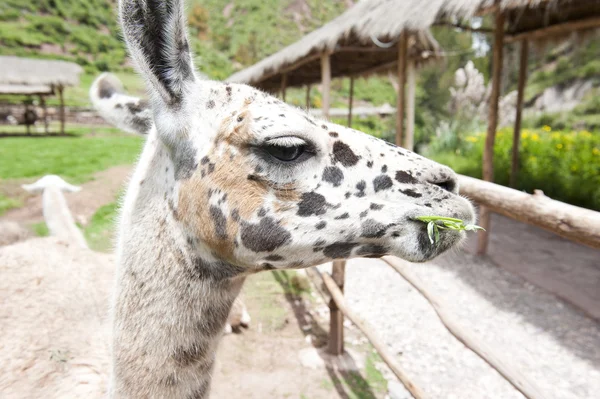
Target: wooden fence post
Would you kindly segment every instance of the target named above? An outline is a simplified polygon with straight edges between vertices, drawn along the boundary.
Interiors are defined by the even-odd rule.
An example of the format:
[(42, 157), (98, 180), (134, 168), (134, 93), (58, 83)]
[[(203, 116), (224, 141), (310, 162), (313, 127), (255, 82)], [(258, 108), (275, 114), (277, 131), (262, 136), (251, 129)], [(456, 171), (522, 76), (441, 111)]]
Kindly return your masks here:
[[(500, 10), (496, 12), (494, 34), (493, 57), (492, 88), (489, 107), (488, 126), (483, 157), (483, 180), (492, 182), (494, 177), (493, 168), (493, 162), (495, 138), (498, 121), (498, 106), (499, 102), (502, 67), (505, 16), (503, 12)], [(477, 254), (481, 255), (485, 254), (487, 250), (490, 228), (490, 212), (485, 206), (481, 206), (480, 211), (479, 223), (485, 230), (479, 231), (478, 235)]]
[[(344, 353), (344, 328), (343, 324), (344, 320), (344, 316), (342, 312), (338, 307), (335, 301), (331, 299), (329, 304), (330, 314), (329, 350), (329, 353), (333, 355), (340, 355)], [(332, 266), (332, 278), (342, 293), (344, 289), (345, 271), (346, 260), (334, 260)]]
[(305, 98), (306, 104), (306, 110), (309, 111), (311, 106), (311, 95), (310, 97), (311, 91), (311, 86), (309, 83), (306, 87), (306, 100)]

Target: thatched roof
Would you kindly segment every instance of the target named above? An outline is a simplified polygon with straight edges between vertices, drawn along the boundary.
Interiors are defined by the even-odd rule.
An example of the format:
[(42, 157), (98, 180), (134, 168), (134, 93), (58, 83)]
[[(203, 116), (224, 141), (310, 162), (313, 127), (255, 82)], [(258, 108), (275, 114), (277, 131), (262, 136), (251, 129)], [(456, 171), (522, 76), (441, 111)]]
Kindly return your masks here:
[[(0, 85), (14, 88), (18, 86), (44, 86), (48, 87), (67, 86), (74, 86), (79, 84), (79, 74), (84, 71), (80, 66), (74, 63), (64, 61), (33, 59), (10, 56), (0, 56)], [(22, 88), (23, 91), (27, 91), (27, 88)]]
[(49, 95), (54, 93), (52, 86), (44, 85), (22, 85), (4, 84), (0, 84), (0, 94), (25, 95), (38, 95), (40, 94), (45, 95)]
[(289, 46), (252, 66), (229, 77), (228, 81), (250, 84), (271, 91), (279, 89), (283, 72), (287, 74), (287, 87), (320, 82), (320, 66), (318, 56), (326, 51), (331, 53), (332, 77), (359, 75), (378, 66), (392, 66), (398, 55), (397, 45), (383, 50), (376, 45), (376, 41), (390, 43), (397, 41), (401, 32), (408, 31), (413, 35), (413, 44), (408, 56), (419, 58), (428, 55), (434, 55), (438, 45), (427, 30), (434, 24), (453, 23), (477, 15), (484, 15), (494, 11), (499, 7), (507, 13), (507, 33), (512, 35), (567, 21), (582, 19), (600, 15), (600, 0), (500, 0), (497, 7), (494, 0), (362, 0), (338, 17)]

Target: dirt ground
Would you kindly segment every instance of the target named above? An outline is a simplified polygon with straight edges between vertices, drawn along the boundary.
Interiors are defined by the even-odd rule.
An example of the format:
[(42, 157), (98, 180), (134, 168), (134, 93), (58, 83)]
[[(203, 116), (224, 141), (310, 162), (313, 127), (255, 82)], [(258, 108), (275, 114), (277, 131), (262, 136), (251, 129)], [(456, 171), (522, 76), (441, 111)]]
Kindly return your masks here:
[[(351, 355), (346, 356), (343, 369), (337, 367), (337, 363), (328, 362), (326, 353), (327, 319), (315, 316), (314, 307), (325, 305), (316, 296), (304, 293), (299, 297), (287, 293), (286, 273), (272, 272), (253, 276), (246, 283), (244, 290), (245, 301), (253, 318), (251, 328), (225, 337), (220, 345), (215, 372), (211, 398), (296, 398), (300, 399), (325, 398), (347, 398), (368, 399), (383, 398), (386, 392), (383, 377), (378, 376), (374, 379), (365, 369), (364, 354), (369, 348), (350, 349)], [(301, 358), (307, 358), (304, 363), (313, 367), (305, 367)], [(311, 359), (311, 354), (322, 359)], [(350, 337), (356, 332), (349, 331)]]
[[(493, 213), (492, 220), (488, 256), (494, 263), (502, 268), (522, 277), (529, 282), (567, 301), (595, 319), (600, 321), (600, 251), (567, 240), (547, 231)], [(476, 234), (471, 234), (465, 250), (471, 253), (475, 253), (477, 239)]]

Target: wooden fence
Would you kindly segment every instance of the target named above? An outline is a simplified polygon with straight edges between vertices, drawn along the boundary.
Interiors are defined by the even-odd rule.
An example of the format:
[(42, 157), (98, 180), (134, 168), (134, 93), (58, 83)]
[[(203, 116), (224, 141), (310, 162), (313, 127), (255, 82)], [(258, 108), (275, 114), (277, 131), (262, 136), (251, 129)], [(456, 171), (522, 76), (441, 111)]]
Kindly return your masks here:
[[(459, 176), (459, 184), (461, 193), (490, 210), (522, 222), (534, 225), (557, 234), (567, 239), (596, 248), (600, 248), (600, 212), (581, 208), (550, 199), (537, 191), (532, 195), (492, 183), (464, 176)], [(469, 331), (463, 328), (455, 317), (447, 311), (442, 301), (412, 271), (409, 263), (394, 257), (387, 256), (382, 259), (417, 290), (432, 306), (447, 330), (466, 346), (490, 365), (527, 398), (532, 399), (544, 398), (542, 392), (533, 381), (527, 379), (515, 364), (508, 361), (507, 355), (496, 351), (482, 342)], [(372, 327), (346, 305), (343, 294), (345, 267), (345, 261), (338, 260), (333, 262), (331, 275), (319, 272), (315, 267), (309, 273), (315, 276), (323, 283), (329, 297), (330, 321), (329, 352), (334, 355), (340, 355), (344, 352), (343, 321), (344, 316), (348, 317), (365, 335), (384, 361), (415, 399), (421, 399), (426, 397), (422, 390), (411, 379)]]

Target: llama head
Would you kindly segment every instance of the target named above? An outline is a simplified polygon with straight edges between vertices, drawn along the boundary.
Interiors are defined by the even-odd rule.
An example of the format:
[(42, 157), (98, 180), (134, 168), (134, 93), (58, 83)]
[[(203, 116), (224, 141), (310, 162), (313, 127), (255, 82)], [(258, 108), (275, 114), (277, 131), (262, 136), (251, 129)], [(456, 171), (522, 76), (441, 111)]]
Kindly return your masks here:
[(47, 175), (34, 182), (36, 183), (22, 185), (23, 189), (31, 193), (39, 193), (43, 192), (47, 188), (54, 187), (66, 192), (78, 192), (82, 189), (80, 187), (69, 184), (60, 177), (56, 175)]
[(157, 136), (169, 151), (174, 189), (172, 198), (164, 198), (187, 237), (188, 245), (209, 261), (221, 260), (250, 271), (274, 268), (304, 267), (337, 258), (376, 257), (391, 254), (412, 261), (426, 261), (460, 242), (465, 232), (443, 230), (438, 244), (430, 245), (425, 225), (413, 218), (424, 215), (438, 215), (464, 219), (468, 223), (474, 223), (474, 212), (469, 202), (459, 196), (455, 175), (452, 170), (411, 152), (352, 129), (313, 119), (304, 112), (248, 86), (200, 80), (196, 77), (187, 39), (182, 0), (121, 0), (120, 11), (124, 35), (132, 56), (150, 88), (153, 118)]

